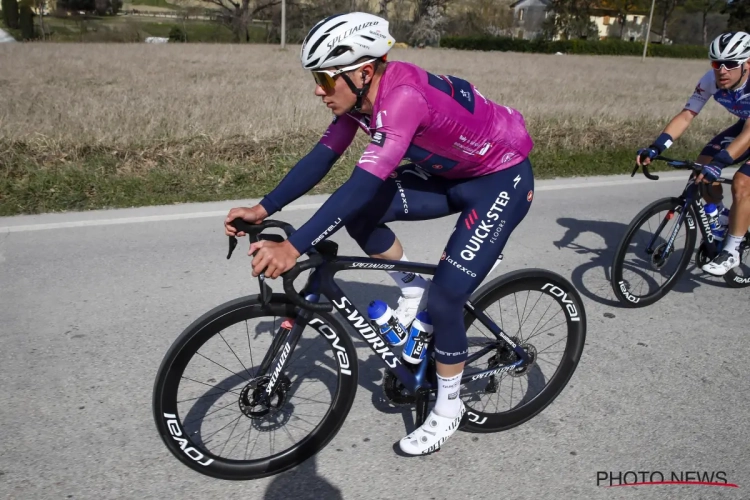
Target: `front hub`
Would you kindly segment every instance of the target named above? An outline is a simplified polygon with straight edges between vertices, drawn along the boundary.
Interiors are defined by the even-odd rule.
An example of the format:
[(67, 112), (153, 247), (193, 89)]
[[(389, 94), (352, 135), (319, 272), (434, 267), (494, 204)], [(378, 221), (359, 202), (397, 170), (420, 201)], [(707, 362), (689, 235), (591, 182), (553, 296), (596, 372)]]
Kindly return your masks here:
[(239, 399), (239, 406), (242, 413), (249, 418), (254, 419), (262, 419), (270, 414), (272, 415), (278, 412), (286, 402), (287, 398), (287, 393), (291, 384), (290, 380), (286, 375), (282, 374), (279, 378), (274, 392), (270, 395), (266, 392), (270, 378), (269, 376), (258, 377), (251, 380), (242, 390)]

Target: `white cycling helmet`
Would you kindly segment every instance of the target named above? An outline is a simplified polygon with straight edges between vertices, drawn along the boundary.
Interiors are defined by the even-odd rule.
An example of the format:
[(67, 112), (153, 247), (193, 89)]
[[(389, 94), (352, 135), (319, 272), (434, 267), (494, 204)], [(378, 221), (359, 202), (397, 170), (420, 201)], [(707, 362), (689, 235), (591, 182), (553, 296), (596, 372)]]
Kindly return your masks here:
[(301, 48), (300, 57), (303, 68), (310, 70), (317, 70), (337, 66), (349, 66), (362, 57), (368, 57), (379, 58), (385, 56), (395, 43), (395, 39), (388, 32), (389, 23), (385, 19), (368, 13), (355, 12), (353, 13), (334, 15), (322, 20), (313, 27), (304, 40)]
[(712, 60), (721, 60), (744, 61), (750, 58), (750, 34), (740, 31), (738, 32), (732, 32), (721, 34), (712, 41), (709, 48), (709, 58)]

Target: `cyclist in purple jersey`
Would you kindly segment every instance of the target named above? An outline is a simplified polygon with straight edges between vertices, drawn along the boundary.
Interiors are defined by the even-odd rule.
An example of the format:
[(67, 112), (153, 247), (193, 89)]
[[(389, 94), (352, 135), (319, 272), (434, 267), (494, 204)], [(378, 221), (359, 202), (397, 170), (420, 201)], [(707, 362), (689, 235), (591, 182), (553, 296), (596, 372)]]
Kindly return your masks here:
[(649, 147), (639, 150), (636, 161), (648, 165), (651, 160), (671, 146), (673, 142), (683, 134), (711, 97), (740, 120), (714, 137), (704, 148), (696, 161), (706, 165), (695, 182), (712, 183), (710, 193), (705, 196), (706, 201), (717, 204), (720, 214), (724, 208), (722, 184), (713, 182), (721, 175), (722, 169), (733, 164), (742, 163), (732, 181), (732, 207), (729, 217), (729, 226), (722, 250), (712, 261), (704, 265), (702, 269), (712, 275), (721, 276), (740, 264), (739, 246), (750, 224), (750, 124), (746, 121), (750, 114), (750, 62), (750, 34), (743, 32), (723, 33), (713, 40), (709, 48), (709, 58), (713, 68), (703, 75), (682, 111), (671, 120), (660, 135)]
[(449, 75), (436, 75), (408, 62), (388, 62), (385, 57), (395, 41), (388, 31), (388, 21), (363, 12), (331, 16), (314, 25), (303, 43), (300, 56), (304, 68), (311, 71), (315, 80), (315, 93), (334, 114), (332, 122), (318, 143), (257, 206), (232, 208), (225, 221), (226, 235), (244, 236), (229, 224), (236, 216), (257, 224), (315, 187), (350, 144), (359, 128), (371, 138), (348, 180), (328, 198), (318, 211), (283, 243), (264, 241), (252, 244), (254, 277), (263, 272), (271, 279), (292, 268), (301, 254), (343, 227), (370, 257), (407, 261), (400, 242), (386, 224), (398, 220), (427, 220), (460, 213), (431, 282), (411, 273), (388, 271), (402, 291), (396, 313), (405, 327), (411, 323), (419, 310), (426, 309), (434, 325), (434, 349), (438, 379), (437, 402), (423, 425), (400, 441), (401, 450), (412, 455), (434, 452), (455, 432), (466, 410), (458, 394), (469, 343), (463, 325), (463, 304), (496, 264), (512, 231), (528, 213), (533, 197), (534, 178), (528, 157), (533, 145), (520, 112), (488, 100), (468, 81)]

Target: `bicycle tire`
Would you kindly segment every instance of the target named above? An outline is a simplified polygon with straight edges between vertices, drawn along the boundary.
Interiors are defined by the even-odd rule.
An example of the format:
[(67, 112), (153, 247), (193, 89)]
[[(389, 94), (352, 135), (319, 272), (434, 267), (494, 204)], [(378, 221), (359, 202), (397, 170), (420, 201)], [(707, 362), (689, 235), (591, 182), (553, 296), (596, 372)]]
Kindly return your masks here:
[[(467, 405), (467, 420), (460, 429), (467, 432), (484, 433), (504, 431), (524, 423), (540, 413), (556, 399), (570, 380), (578, 365), (584, 348), (587, 328), (585, 308), (578, 292), (570, 282), (556, 273), (541, 269), (526, 269), (510, 272), (493, 280), (473, 293), (471, 300), (476, 310), (483, 310), (508, 295), (524, 291), (537, 291), (544, 292), (560, 304), (567, 318), (568, 338), (561, 364), (549, 380), (548, 384), (538, 394), (522, 405), (500, 413), (480, 411)], [(465, 315), (465, 326), (467, 331), (475, 319), (474, 315), (467, 311)]]
[(670, 277), (653, 293), (643, 296), (635, 295), (628, 289), (623, 277), (625, 255), (633, 238), (645, 221), (658, 212), (682, 208), (684, 201), (677, 197), (669, 197), (654, 201), (639, 212), (631, 222), (618, 246), (613, 259), (611, 278), (611, 285), (615, 295), (620, 303), (629, 308), (637, 308), (649, 306), (664, 297), (674, 286), (687, 267), (692, 258), (696, 243), (696, 223), (697, 219), (693, 211), (692, 206), (688, 207), (688, 212), (683, 220), (682, 227), (686, 230), (685, 248), (677, 267)]
[[(312, 318), (319, 318), (328, 328), (326, 334), (322, 333), (320, 325), (313, 327), (331, 347), (334, 354), (338, 385), (338, 389), (327, 412), (318, 425), (307, 436), (291, 447), (273, 455), (255, 460), (232, 460), (217, 456), (196, 443), (183, 431), (182, 422), (177, 406), (177, 396), (179, 381), (189, 361), (202, 345), (227, 327), (235, 324), (239, 321), (272, 315), (279, 317), (297, 318), (296, 308), (284, 294), (273, 294), (269, 304), (263, 308), (257, 295), (242, 297), (222, 304), (209, 311), (189, 325), (174, 342), (164, 357), (156, 376), (153, 393), (153, 414), (158, 432), (169, 451), (184, 464), (195, 471), (213, 478), (231, 480), (246, 480), (257, 479), (280, 473), (298, 465), (314, 455), (328, 444), (339, 431), (349, 412), (356, 395), (358, 370), (357, 354), (347, 329), (335, 317), (325, 312), (317, 312)], [(342, 362), (346, 368), (349, 374), (342, 373)]]

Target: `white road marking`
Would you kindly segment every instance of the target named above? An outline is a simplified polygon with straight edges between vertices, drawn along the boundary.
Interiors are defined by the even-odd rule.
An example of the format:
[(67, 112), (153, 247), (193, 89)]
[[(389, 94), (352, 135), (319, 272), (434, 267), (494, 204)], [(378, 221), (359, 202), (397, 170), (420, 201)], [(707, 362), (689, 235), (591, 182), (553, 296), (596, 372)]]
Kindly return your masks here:
[[(0, 234), (69, 228), (73, 228), (125, 224), (193, 219), (211, 217), (225, 217), (228, 210), (215, 211), (173, 214), (105, 219), (98, 219), (51, 223), (43, 223), (0, 227)], [(535, 192), (604, 187), (650, 183), (655, 181), (640, 177), (617, 180), (567, 183), (561, 179), (562, 183), (537, 186), (533, 188)], [(312, 210), (321, 207), (322, 203), (290, 205), (284, 208), (284, 211)], [(687, 175), (665, 175), (659, 172), (660, 181), (687, 182)]]

